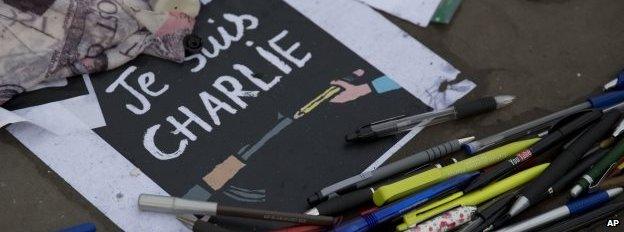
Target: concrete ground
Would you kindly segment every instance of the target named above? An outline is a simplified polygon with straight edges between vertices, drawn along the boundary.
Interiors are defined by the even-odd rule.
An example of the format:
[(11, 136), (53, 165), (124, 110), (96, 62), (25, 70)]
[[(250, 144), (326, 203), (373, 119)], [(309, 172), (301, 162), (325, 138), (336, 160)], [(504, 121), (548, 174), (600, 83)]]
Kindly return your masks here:
[[(462, 71), (462, 76), (476, 82), (479, 86), (467, 98), (475, 98), (486, 95), (509, 94), (519, 97), (513, 105), (496, 113), (477, 118), (454, 122), (426, 129), (401, 154), (413, 151), (450, 139), (466, 135), (485, 136), (563, 108), (579, 102), (587, 95), (599, 91), (600, 86), (612, 78), (614, 74), (624, 67), (624, 21), (621, 16), (624, 11), (624, 1), (618, 0), (466, 0), (450, 25), (433, 25), (427, 28), (421, 28), (395, 18), (388, 18)], [(96, 223), (99, 231), (117, 231), (117, 227), (4, 130), (0, 130), (0, 227), (2, 231), (49, 231), (88, 221)], [(562, 200), (553, 200), (526, 214), (531, 215), (560, 203)], [(606, 230), (604, 221), (587, 230), (602, 231)]]

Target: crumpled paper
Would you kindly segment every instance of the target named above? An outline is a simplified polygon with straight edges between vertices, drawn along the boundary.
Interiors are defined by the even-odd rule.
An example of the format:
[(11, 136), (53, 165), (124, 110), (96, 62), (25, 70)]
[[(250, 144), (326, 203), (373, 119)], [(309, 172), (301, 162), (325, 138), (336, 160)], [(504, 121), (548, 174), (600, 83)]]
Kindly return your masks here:
[(182, 63), (184, 56), (183, 38), (192, 32), (200, 6), (198, 0), (22, 0), (0, 0), (0, 106), (15, 95), (36, 88), (39, 84), (78, 75), (98, 72), (113, 69), (122, 65), (141, 54), (146, 54)]

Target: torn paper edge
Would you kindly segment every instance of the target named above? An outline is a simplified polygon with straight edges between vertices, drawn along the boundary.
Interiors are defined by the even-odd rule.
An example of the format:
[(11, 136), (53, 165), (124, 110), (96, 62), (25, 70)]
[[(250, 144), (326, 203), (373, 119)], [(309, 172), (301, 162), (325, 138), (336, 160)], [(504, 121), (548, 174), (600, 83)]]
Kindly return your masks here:
[(371, 8), (360, 2), (352, 0), (284, 0), (289, 4), (369, 63), (391, 78), (407, 91), (435, 110), (449, 107), (449, 102), (453, 102), (459, 99), (441, 98), (436, 94), (432, 95), (429, 91), (438, 89), (442, 83), (455, 80), (460, 72), (450, 64)]
[(403, 19), (422, 27), (427, 27), (429, 24), (441, 2), (441, 0), (358, 0), (370, 6), (399, 18)]

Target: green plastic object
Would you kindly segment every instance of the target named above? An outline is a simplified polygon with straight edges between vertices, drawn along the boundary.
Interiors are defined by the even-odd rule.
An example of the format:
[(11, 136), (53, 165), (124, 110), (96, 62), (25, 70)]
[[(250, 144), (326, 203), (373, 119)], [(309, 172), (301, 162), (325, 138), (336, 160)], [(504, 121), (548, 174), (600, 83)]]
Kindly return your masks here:
[(435, 13), (431, 21), (432, 22), (436, 23), (449, 24), (460, 5), (462, 1), (463, 0), (442, 0)]

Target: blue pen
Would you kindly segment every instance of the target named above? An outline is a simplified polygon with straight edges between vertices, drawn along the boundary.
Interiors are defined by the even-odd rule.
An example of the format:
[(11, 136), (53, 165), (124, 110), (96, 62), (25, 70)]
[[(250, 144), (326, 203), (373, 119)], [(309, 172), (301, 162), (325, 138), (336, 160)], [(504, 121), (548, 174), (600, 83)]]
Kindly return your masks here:
[(506, 142), (532, 134), (536, 132), (540, 132), (548, 127), (557, 120), (582, 111), (593, 108), (594, 109), (604, 109), (608, 111), (614, 108), (620, 108), (624, 106), (617, 104), (624, 101), (624, 91), (613, 91), (589, 98), (584, 102), (579, 104), (532, 121), (515, 127), (491, 136), (465, 144), (462, 146), (467, 154), (475, 154), (484, 150)]
[(86, 223), (82, 224), (68, 228), (61, 230), (60, 230), (56, 232), (96, 232), (96, 228), (95, 224), (91, 223)]
[(461, 174), (436, 185), (391, 204), (390, 204), (375, 211), (361, 216), (336, 226), (332, 231), (337, 232), (362, 232), (370, 230), (377, 225), (399, 216), (446, 192), (454, 190), (458, 190), (474, 178), (479, 175), (478, 171), (473, 173)]
[(582, 214), (608, 201), (612, 198), (622, 193), (623, 189), (621, 188), (614, 188), (609, 190), (599, 191), (592, 193), (581, 199), (573, 201), (563, 206), (559, 207), (540, 215), (508, 227), (496, 231), (499, 232), (513, 232), (528, 231), (548, 223), (561, 219), (570, 215), (577, 215)]
[(616, 76), (616, 78), (611, 81), (603, 86), (603, 90), (607, 91), (608, 90), (620, 90), (624, 89), (624, 70), (621, 70)]

